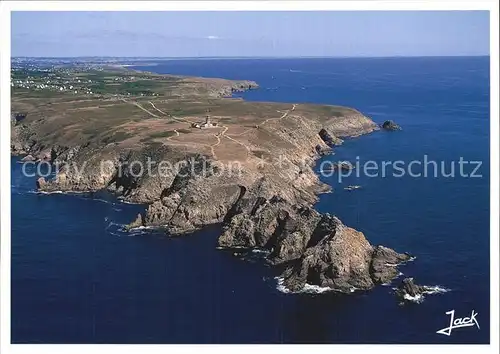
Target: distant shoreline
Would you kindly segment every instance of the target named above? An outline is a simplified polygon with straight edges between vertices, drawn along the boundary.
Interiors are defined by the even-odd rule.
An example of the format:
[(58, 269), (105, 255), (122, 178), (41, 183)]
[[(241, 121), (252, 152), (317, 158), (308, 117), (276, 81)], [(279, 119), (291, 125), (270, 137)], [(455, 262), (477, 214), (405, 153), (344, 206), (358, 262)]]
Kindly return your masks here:
[(243, 57), (231, 56), (209, 57), (132, 57), (94, 56), (55, 57), (21, 56), (11, 56), (11, 60), (75, 60), (79, 59), (90, 60), (101, 60), (103, 59), (120, 61), (121, 59), (142, 61), (155, 60), (237, 60), (282, 59), (407, 59), (430, 58), (489, 58), (491, 54), (486, 54), (482, 55), (456, 55), (444, 56), (440, 55), (432, 56), (433, 55), (425, 56), (267, 56)]

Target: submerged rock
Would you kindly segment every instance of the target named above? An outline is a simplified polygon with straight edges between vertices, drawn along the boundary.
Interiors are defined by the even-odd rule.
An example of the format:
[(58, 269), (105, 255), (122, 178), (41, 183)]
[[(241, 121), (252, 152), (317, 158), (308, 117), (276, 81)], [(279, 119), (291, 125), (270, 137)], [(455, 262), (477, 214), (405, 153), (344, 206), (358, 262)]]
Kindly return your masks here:
[(351, 191), (363, 188), (359, 185), (350, 185), (346, 187), (345, 186), (344, 190)]
[(391, 120), (386, 120), (381, 126), (383, 129), (393, 131), (397, 130), (401, 130), (401, 127), (393, 121)]

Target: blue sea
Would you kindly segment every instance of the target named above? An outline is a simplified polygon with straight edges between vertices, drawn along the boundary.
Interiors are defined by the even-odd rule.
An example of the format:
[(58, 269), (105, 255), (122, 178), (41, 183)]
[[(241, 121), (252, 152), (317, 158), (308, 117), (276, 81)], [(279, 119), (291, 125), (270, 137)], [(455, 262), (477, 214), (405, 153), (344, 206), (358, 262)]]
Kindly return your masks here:
[[(220, 227), (215, 226), (186, 237), (168, 238), (153, 232), (122, 233), (119, 225), (129, 222), (145, 206), (125, 204), (105, 194), (38, 194), (34, 192), (35, 178), (23, 177), (18, 159), (12, 157), (12, 341), (18, 343), (488, 343), (490, 327), (489, 266), (489, 57), (455, 57), (445, 58), (170, 60), (139, 63), (136, 69), (162, 73), (255, 80), (261, 88), (240, 95), (246, 100), (331, 104), (355, 107), (378, 123), (391, 118), (403, 127), (402, 132), (381, 131), (346, 141), (334, 154), (319, 160), (317, 169), (323, 161), (423, 161), (424, 157), (445, 166), (447, 175), (459, 159), (482, 162), (476, 177), (461, 175), (456, 164), (456, 177), (410, 177), (352, 175), (339, 182), (337, 175), (321, 177), (335, 192), (320, 196), (318, 210), (338, 215), (344, 223), (363, 232), (372, 244), (381, 244), (413, 254), (417, 259), (399, 268), (404, 274), (392, 284), (349, 295), (328, 294), (287, 294), (278, 289), (274, 271), (258, 262), (243, 261), (226, 252), (215, 249)], [(448, 291), (426, 296), (422, 302), (399, 305), (392, 288), (404, 277), (414, 277), (417, 284), (437, 286)], [(469, 316), (474, 309), (479, 326), (454, 329), (449, 337), (435, 332), (449, 326), (449, 310), (455, 310), (455, 317)], [(349, 192), (343, 188), (348, 185), (362, 185), (361, 189)], [(470, 165), (464, 168), (466, 175), (474, 172)]]

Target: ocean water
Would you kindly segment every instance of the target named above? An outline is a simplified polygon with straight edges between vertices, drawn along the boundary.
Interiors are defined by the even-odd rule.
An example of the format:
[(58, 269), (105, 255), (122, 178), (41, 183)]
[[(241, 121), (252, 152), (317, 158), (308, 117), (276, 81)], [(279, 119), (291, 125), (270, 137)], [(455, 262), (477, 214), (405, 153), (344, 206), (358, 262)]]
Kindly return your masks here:
[[(398, 132), (379, 132), (346, 141), (335, 153), (318, 162), (342, 160), (380, 163), (386, 161), (427, 161), (444, 162), (448, 174), (454, 161), (457, 177), (395, 177), (388, 171), (386, 176), (371, 177), (354, 174), (340, 181), (337, 175), (321, 178), (334, 187), (334, 193), (321, 195), (317, 209), (338, 215), (346, 224), (364, 232), (369, 241), (413, 254), (416, 259), (400, 268), (405, 276), (412, 276), (418, 284), (436, 286), (447, 291), (425, 296), (422, 302), (399, 306), (392, 289), (398, 282), (369, 291), (340, 295), (329, 292), (296, 294), (282, 292), (272, 270), (258, 262), (246, 262), (215, 248), (219, 229), (215, 226), (186, 237), (169, 239), (150, 230), (139, 230), (131, 235), (120, 232), (119, 225), (131, 220), (144, 206), (124, 204), (103, 193), (70, 195), (59, 194), (43, 195), (34, 193), (35, 178), (23, 177), (18, 159), (12, 158), (12, 341), (18, 343), (489, 343), (489, 57), (464, 58), (305, 59), (180, 60), (145, 63), (135, 68), (153, 72), (255, 80), (261, 85), (260, 89), (241, 94), (247, 100), (320, 103), (353, 106), (379, 123), (392, 118), (404, 128)], [(474, 309), (480, 327), (455, 328), (449, 337), (435, 332), (449, 326), (449, 310), (456, 310), (456, 317), (469, 316)], [(478, 178), (460, 176), (457, 162), (461, 157), (467, 161), (482, 161)], [(342, 189), (348, 185), (362, 185), (361, 189), (350, 192)], [(469, 165), (463, 170), (469, 176), (474, 168)]]

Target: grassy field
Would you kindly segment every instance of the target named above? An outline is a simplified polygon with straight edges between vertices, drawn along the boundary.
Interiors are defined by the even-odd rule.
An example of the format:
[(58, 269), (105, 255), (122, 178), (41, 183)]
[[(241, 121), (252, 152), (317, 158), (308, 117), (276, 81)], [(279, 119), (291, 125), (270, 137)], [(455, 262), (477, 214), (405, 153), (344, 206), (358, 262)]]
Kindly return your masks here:
[[(189, 151), (200, 152), (218, 159), (236, 159), (247, 160), (249, 156), (259, 159), (270, 156), (275, 149), (293, 148), (292, 139), (301, 139), (292, 133), (306, 127), (357, 112), (346, 107), (317, 105), (263, 102), (249, 102), (239, 99), (221, 98), (218, 92), (235, 83), (229, 80), (215, 79), (174, 77), (120, 70), (114, 71), (100, 71), (92, 70), (85, 72), (58, 73), (50, 75), (44, 72), (15, 73), (12, 77), (20, 81), (29, 77), (29, 81), (40, 82), (55, 81), (76, 87), (73, 91), (43, 90), (16, 87), (12, 87), (12, 113), (27, 113), (23, 124), (31, 125), (37, 136), (48, 145), (57, 144), (69, 146), (90, 143), (104, 147), (110, 145), (126, 148), (167, 145)], [(208, 114), (218, 127), (202, 129), (192, 127), (192, 123), (203, 123)], [(84, 93), (84, 88), (92, 90), (93, 94)]]

